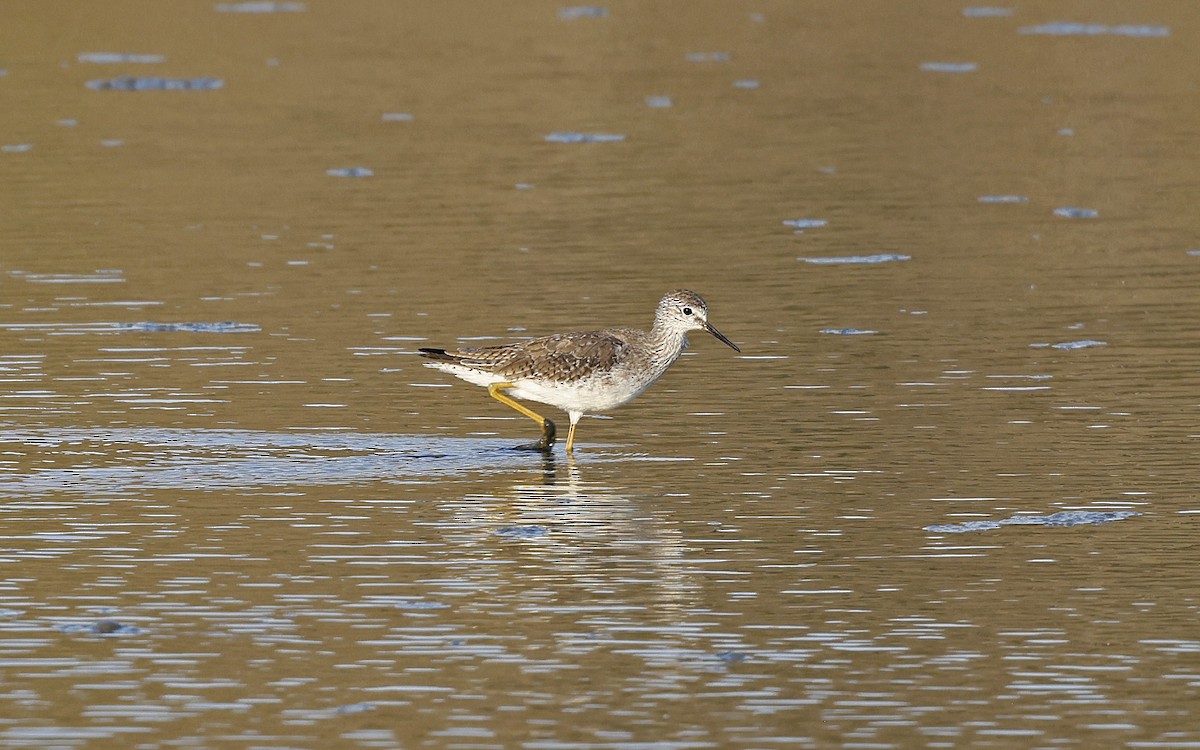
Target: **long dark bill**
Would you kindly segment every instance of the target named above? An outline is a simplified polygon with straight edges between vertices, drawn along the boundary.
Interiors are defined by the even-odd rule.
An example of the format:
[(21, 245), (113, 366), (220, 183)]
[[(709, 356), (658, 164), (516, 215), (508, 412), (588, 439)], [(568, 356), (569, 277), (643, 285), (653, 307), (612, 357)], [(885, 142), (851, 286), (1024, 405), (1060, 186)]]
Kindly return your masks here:
[(717, 329), (706, 321), (703, 324), (705, 330), (724, 343), (736, 351), (740, 353), (741, 349), (730, 340)]

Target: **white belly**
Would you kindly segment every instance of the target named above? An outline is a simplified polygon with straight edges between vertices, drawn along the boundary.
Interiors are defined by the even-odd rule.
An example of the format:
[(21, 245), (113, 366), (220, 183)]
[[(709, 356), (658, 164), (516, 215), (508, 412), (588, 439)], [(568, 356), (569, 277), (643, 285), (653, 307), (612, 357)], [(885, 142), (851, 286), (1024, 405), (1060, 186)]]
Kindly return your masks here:
[[(514, 380), (505, 392), (513, 398), (551, 405), (569, 413), (595, 413), (610, 410), (629, 402), (642, 393), (660, 377), (662, 372), (644, 373), (639, 377), (630, 377), (628, 372), (617, 371), (613, 373), (566, 383), (556, 383), (526, 379)], [(451, 374), (473, 384), (486, 386), (505, 381), (501, 376), (450, 363), (430, 362), (425, 365)]]

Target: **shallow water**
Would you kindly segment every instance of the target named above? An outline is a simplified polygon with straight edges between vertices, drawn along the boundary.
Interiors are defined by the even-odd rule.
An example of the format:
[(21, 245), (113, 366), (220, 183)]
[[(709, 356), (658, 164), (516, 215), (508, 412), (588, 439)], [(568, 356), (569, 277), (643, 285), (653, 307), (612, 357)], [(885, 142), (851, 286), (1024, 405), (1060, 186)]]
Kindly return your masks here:
[[(0, 90), (19, 100), (1, 137), (0, 469), (0, 747), (691, 748), (716, 747), (1200, 747), (1196, 556), (1200, 260), (1188, 187), (1197, 169), (1191, 71), (1200, 14), (1182, 3), (950, 7), (938, 3), (569, 5), (230, 3), (180, 6), (125, 0), (97, 6), (14, 5), (1, 28)], [(646, 324), (662, 292), (694, 287), (742, 355), (701, 334), (668, 376), (631, 406), (581, 423), (576, 459), (510, 450), (538, 430), (473, 387), (419, 366), (418, 346), (504, 341), (571, 328)]]

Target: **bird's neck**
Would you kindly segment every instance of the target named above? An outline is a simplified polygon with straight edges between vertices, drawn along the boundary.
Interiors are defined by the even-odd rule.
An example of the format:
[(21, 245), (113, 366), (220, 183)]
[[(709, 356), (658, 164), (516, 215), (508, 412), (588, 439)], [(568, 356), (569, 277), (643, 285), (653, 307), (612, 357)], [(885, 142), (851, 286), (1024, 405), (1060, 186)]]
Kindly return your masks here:
[(656, 355), (655, 359), (660, 362), (663, 370), (670, 366), (688, 346), (688, 340), (687, 333), (678, 329), (661, 326), (656, 324), (649, 333), (649, 345)]

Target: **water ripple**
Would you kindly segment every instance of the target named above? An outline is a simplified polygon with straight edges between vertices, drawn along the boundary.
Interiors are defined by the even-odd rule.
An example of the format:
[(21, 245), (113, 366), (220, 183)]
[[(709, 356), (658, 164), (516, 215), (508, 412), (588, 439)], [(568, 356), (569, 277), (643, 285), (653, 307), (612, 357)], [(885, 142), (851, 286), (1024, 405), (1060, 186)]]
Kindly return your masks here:
[(870, 335), (877, 334), (878, 331), (868, 329), (846, 328), (827, 328), (820, 331), (821, 334), (850, 336), (859, 335)]
[(1107, 346), (1107, 342), (1098, 340), (1084, 339), (1086, 340), (1080, 340), (1061, 342), (1052, 344), (1046, 343), (1037, 343), (1029, 345), (1033, 348), (1051, 348), (1059, 350), (1073, 350)]
[(1099, 218), (1099, 211), (1094, 209), (1074, 207), (1060, 207), (1053, 210), (1054, 215), (1067, 218)]
[(125, 279), (120, 269), (99, 269), (91, 273), (33, 273), (20, 270), (15, 270), (8, 272), (13, 276), (31, 283), (60, 284), (91, 283), (124, 283)]
[[(506, 472), (516, 468), (543, 464), (547, 459), (539, 454), (510, 450), (510, 443), (488, 439), (349, 432), (282, 432), (169, 428), (16, 428), (0, 430), (0, 442), (37, 451), (54, 451), (70, 445), (64, 456), (78, 456), (75, 465), (36, 469), (22, 473), (0, 471), (0, 498), (69, 493), (127, 492), (151, 489), (238, 489), (289, 486), (326, 486), (369, 482), (408, 483), (469, 472)], [(616, 452), (588, 456), (588, 461), (624, 461), (632, 458)]]
[(85, 84), (88, 88), (95, 90), (136, 91), (163, 91), (167, 90), (182, 91), (215, 90), (223, 88), (225, 82), (221, 79), (207, 77), (185, 78), (173, 78), (122, 76), (110, 79), (100, 79), (89, 81)]
[[(82, 333), (163, 332), (213, 333), (221, 334), (230, 333), (248, 333), (261, 331), (261, 327), (256, 324), (231, 321), (205, 322), (133, 322), (97, 321), (95, 322), (67, 323), (50, 322), (46, 323), (0, 323), (0, 330), (23, 331), (46, 331), (52, 334), (59, 333), (77, 334)], [(137, 303), (141, 304), (158, 304), (156, 303)]]
[(1028, 196), (1005, 194), (998, 194), (996, 195), (986, 195), (978, 197), (978, 202), (983, 203), (1028, 203)]
[(817, 228), (826, 226), (829, 221), (822, 219), (801, 218), (799, 219), (789, 219), (782, 222), (784, 225), (799, 229)]
[(992, 17), (1007, 17), (1013, 14), (1013, 8), (997, 6), (973, 6), (964, 8), (962, 12), (964, 16), (977, 18)]
[(528, 525), (508, 526), (496, 529), (494, 533), (498, 536), (517, 539), (531, 539), (543, 537), (550, 533), (548, 528), (539, 524)]
[(165, 62), (165, 56), (153, 54), (117, 53), (101, 52), (99, 53), (81, 53), (77, 55), (77, 61), (81, 63), (106, 64), (123, 64), (127, 63), (138, 64), (155, 64)]

